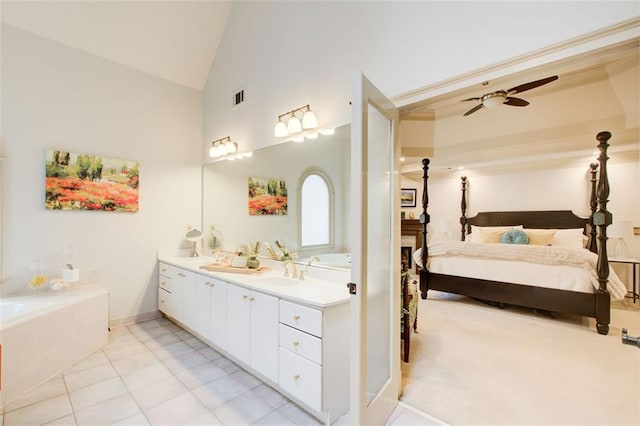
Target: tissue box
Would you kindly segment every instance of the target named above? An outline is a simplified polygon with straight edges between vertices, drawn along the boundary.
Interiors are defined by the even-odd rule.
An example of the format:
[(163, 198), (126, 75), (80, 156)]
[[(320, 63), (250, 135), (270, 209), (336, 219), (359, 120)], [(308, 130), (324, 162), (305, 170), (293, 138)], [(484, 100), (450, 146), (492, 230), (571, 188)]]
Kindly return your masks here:
[(63, 269), (62, 274), (63, 281), (68, 283), (73, 282), (79, 281), (79, 269), (70, 269), (67, 268)]

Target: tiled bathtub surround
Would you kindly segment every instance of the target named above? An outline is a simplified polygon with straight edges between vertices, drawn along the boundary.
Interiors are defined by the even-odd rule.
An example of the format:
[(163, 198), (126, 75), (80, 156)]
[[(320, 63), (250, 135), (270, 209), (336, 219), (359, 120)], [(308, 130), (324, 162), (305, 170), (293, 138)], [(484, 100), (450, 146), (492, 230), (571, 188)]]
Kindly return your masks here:
[(108, 340), (108, 292), (98, 285), (84, 285), (58, 292), (45, 291), (27, 295), (0, 298), (0, 313), (6, 317), (0, 320), (0, 342), (2, 346), (2, 390), (0, 394), (0, 407), (7, 405), (40, 384), (57, 375), (107, 344)]
[[(108, 344), (104, 347), (8, 406), (4, 414), (4, 426), (34, 424), (96, 425), (100, 424), (153, 425), (203, 424), (212, 425), (318, 425), (317, 421), (282, 395), (168, 320), (161, 318), (132, 325), (112, 329)], [(436, 425), (441, 423), (418, 414), (408, 408), (398, 407), (387, 424), (396, 426), (409, 424)], [(335, 424), (349, 424), (347, 415)]]

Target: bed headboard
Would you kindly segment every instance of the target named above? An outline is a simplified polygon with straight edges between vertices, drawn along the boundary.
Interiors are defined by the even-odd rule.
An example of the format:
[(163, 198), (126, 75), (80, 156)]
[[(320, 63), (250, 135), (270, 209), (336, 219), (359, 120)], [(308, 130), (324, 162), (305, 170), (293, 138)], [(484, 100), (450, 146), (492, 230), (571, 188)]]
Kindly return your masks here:
[(589, 224), (589, 218), (582, 218), (576, 215), (571, 210), (558, 210), (554, 211), (516, 211), (494, 212), (480, 212), (476, 216), (466, 219), (467, 231), (469, 234), (471, 230), (470, 225), (481, 226), (511, 226), (522, 225), (526, 228), (537, 229), (563, 229), (582, 228), (586, 236), (586, 225)]

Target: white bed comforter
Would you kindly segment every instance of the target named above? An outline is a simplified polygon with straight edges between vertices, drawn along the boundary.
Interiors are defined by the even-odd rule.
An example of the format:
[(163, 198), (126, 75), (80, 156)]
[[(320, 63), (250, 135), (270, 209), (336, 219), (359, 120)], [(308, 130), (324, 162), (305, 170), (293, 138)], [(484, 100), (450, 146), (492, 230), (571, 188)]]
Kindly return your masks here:
[[(597, 280), (597, 255), (585, 249), (576, 249), (554, 246), (539, 246), (533, 245), (476, 243), (455, 241), (445, 241), (435, 243), (429, 246), (428, 268), (430, 272), (531, 285), (535, 285), (577, 291), (592, 292), (600, 286)], [(608, 288), (613, 300), (623, 299), (627, 291), (625, 286), (619, 279), (611, 267)], [(418, 265), (422, 264), (420, 248), (414, 254), (414, 259)], [(505, 277), (517, 277), (517, 279), (505, 279)]]

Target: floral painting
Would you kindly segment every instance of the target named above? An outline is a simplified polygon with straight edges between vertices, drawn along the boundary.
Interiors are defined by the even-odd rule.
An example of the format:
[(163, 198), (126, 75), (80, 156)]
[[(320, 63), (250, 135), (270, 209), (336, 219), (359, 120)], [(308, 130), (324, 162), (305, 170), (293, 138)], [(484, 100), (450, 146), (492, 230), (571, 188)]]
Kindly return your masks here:
[(285, 181), (272, 178), (254, 177), (249, 177), (248, 182), (248, 203), (250, 215), (287, 215), (288, 201), (286, 183)]
[(90, 210), (128, 212), (138, 212), (138, 202), (139, 170), (137, 162), (58, 150), (46, 150), (46, 208), (52, 210)]

